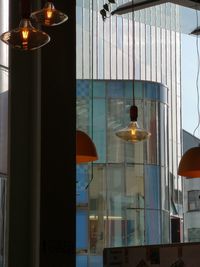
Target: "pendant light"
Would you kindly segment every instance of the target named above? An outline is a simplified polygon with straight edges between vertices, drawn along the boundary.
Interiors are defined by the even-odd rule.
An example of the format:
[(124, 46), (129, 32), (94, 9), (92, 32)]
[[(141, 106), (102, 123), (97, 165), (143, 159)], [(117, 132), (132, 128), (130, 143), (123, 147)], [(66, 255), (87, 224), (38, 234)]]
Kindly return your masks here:
[(61, 24), (65, 22), (68, 18), (68, 16), (55, 8), (54, 4), (50, 0), (44, 5), (43, 9), (36, 11), (31, 14), (31, 18), (35, 19), (36, 21), (37, 22), (43, 25), (48, 26), (53, 26)]
[(1, 40), (8, 45), (9, 45), (14, 48), (21, 50), (34, 50), (39, 48), (43, 46), (48, 43), (50, 39), (49, 35), (33, 27), (32, 25), (29, 17), (30, 13), (30, 0), (21, 0), (21, 6), (22, 18), (20, 22), (19, 27), (7, 32), (3, 33), (0, 37)]
[(95, 145), (94, 144), (90, 137), (84, 132), (79, 130), (77, 130), (76, 133), (76, 162), (77, 164), (82, 163), (86, 163), (98, 160), (98, 157)]
[[(200, 178), (200, 146), (196, 147), (193, 147), (186, 151), (182, 157), (178, 168), (178, 175), (184, 176), (188, 179), (193, 178)], [(194, 137), (196, 132), (200, 125), (200, 113), (199, 100), (200, 102), (199, 95), (199, 82), (200, 62), (200, 55), (199, 50), (198, 35), (196, 38), (196, 46), (197, 54), (198, 66), (196, 82), (197, 96), (197, 105), (198, 119), (198, 123), (193, 133)], [(196, 9), (197, 27), (198, 29), (198, 13)]]
[(138, 114), (138, 109), (136, 105), (135, 104), (135, 83), (134, 79), (135, 73), (135, 66), (134, 61), (135, 51), (135, 47), (134, 43), (135, 39), (135, 31), (134, 26), (135, 28), (134, 15), (134, 1), (132, 1), (132, 23), (133, 47), (132, 63), (133, 65), (133, 80), (132, 84), (133, 96), (133, 103), (131, 107), (130, 108), (130, 122), (127, 127), (124, 128), (116, 132), (116, 136), (126, 141), (133, 143), (137, 143), (137, 142), (145, 140), (149, 138), (151, 134), (147, 131), (144, 129), (140, 128), (137, 122)]

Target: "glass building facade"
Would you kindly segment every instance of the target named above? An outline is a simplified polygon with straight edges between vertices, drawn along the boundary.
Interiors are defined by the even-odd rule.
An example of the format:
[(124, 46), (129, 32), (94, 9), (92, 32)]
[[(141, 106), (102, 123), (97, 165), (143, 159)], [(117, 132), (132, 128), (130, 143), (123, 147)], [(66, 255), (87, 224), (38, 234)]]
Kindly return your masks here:
[[(103, 22), (99, 10), (103, 7), (104, 1), (89, 0), (77, 1), (77, 128), (87, 132), (94, 140), (100, 159), (92, 164), (77, 165), (77, 266), (102, 266), (102, 251), (103, 247), (166, 243), (171, 241), (171, 227), (170, 220), (171, 216), (182, 217), (182, 180), (177, 175), (177, 168), (181, 153), (180, 89), (181, 85), (180, 74), (180, 38), (179, 7), (168, 3), (121, 16), (112, 16)], [(139, 108), (139, 124), (151, 132), (149, 141), (137, 144), (127, 144), (115, 137), (115, 131), (125, 126), (129, 119), (129, 109), (132, 102), (132, 79), (135, 79), (136, 97), (136, 102)], [(118, 1), (119, 6), (124, 1)]]

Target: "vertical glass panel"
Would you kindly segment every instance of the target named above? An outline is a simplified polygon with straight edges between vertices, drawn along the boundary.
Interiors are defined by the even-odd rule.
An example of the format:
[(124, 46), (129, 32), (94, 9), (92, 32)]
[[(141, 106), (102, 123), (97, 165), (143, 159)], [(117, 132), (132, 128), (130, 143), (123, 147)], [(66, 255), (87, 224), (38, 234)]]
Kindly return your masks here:
[(123, 60), (122, 56), (123, 46), (122, 29), (122, 24), (123, 26), (122, 19), (121, 17), (117, 17), (117, 79), (122, 79), (123, 77), (122, 78), (123, 72)]
[(156, 30), (155, 26), (152, 26), (151, 29), (151, 54), (152, 52), (151, 57), (151, 73), (152, 81), (156, 81), (157, 77), (156, 68)]
[(158, 133), (157, 129), (158, 125), (158, 118), (156, 102), (150, 101), (152, 102), (147, 101), (149, 102), (146, 102), (146, 110), (145, 114), (146, 122), (146, 129), (152, 134), (147, 142), (147, 163), (155, 164), (158, 163), (159, 157), (159, 145), (163, 145), (158, 142)]
[[(97, 67), (98, 61), (98, 56), (97, 58), (98, 49), (97, 51), (98, 45), (97, 46), (98, 40), (97, 36), (98, 32), (98, 17), (97, 12), (98, 11), (94, 10), (90, 12), (92, 12), (93, 20), (90, 22), (94, 24), (93, 25), (91, 28), (91, 41), (93, 37), (93, 46), (90, 47), (92, 47), (93, 59), (93, 66), (90, 67), (93, 68), (93, 74), (91, 68), (91, 75), (93, 75), (92, 79), (97, 79), (98, 77), (98, 65)], [(96, 2), (98, 0), (93, 0), (93, 8), (95, 8)], [(93, 30), (93, 34), (92, 32)]]
[(161, 29), (161, 47), (162, 51), (161, 49), (162, 53), (161, 56), (162, 72), (162, 80), (161, 78), (162, 83), (166, 84), (167, 83), (166, 70), (166, 31), (165, 29)]
[(106, 83), (105, 81), (101, 81), (95, 80), (97, 81), (93, 81), (93, 97), (96, 98), (105, 98)]
[(88, 256), (77, 255), (76, 258), (76, 267), (88, 267)]
[(142, 80), (146, 80), (146, 59), (145, 50), (146, 52), (145, 46), (146, 42), (145, 35), (145, 24), (142, 24), (141, 22), (140, 27), (141, 42), (140, 46), (142, 47), (140, 47), (141, 51), (141, 78)]
[(128, 33), (129, 35), (128, 28), (128, 21), (127, 19), (123, 19), (123, 79), (127, 79), (130, 77), (128, 76), (129, 70), (129, 66), (128, 62), (129, 64), (128, 58), (129, 60), (129, 51), (128, 46), (129, 38)]
[(116, 59), (117, 51), (117, 29), (116, 31), (117, 23), (117, 17), (113, 16), (111, 16), (111, 47), (111, 79), (116, 79), (117, 75), (117, 57)]
[(76, 220), (76, 247), (79, 252), (87, 252), (88, 242), (88, 212), (83, 210), (79, 210), (77, 211)]
[(93, 179), (89, 187), (89, 197), (90, 195), (89, 204), (89, 213), (90, 213), (89, 217), (90, 221), (89, 221), (90, 249), (90, 253), (95, 254), (101, 254), (104, 247), (105, 241), (105, 225), (106, 203), (105, 190), (106, 192), (105, 183), (105, 174), (106, 170), (104, 165), (94, 163), (93, 168)]
[(144, 174), (143, 165), (139, 165), (133, 164), (135, 165), (128, 165), (126, 168), (126, 205), (127, 209), (136, 208), (144, 208)]
[(90, 39), (90, 22), (89, 9), (83, 8), (83, 78), (85, 79), (89, 79), (90, 77), (90, 58), (91, 54)]
[(103, 257), (101, 256), (93, 256), (93, 255), (89, 257), (89, 266), (91, 267), (95, 266), (93, 267), (102, 267), (103, 265)]
[(109, 79), (111, 78), (110, 69), (111, 68), (110, 63), (110, 23), (111, 23), (109, 19), (105, 24), (104, 22), (104, 79)]
[(76, 108), (77, 106), (77, 113), (76, 111), (77, 117), (77, 128), (78, 128), (86, 132), (90, 131), (89, 130), (89, 98), (85, 98), (81, 99), (82, 98), (77, 98), (77, 103)]
[(145, 43), (146, 49), (146, 80), (151, 80), (151, 45), (150, 47), (151, 41), (151, 29), (149, 25), (146, 25), (146, 45)]
[(159, 167), (152, 165), (146, 165), (145, 168), (145, 207), (149, 209), (160, 209), (160, 200), (161, 202), (160, 188), (161, 184), (160, 183), (160, 167)]
[(124, 159), (124, 142), (114, 134), (119, 129), (121, 129), (126, 126), (124, 126), (124, 119), (126, 115), (125, 111), (124, 110), (124, 100), (122, 99), (112, 99), (108, 100), (108, 105), (107, 110), (108, 108), (107, 115), (107, 162), (122, 162)]
[(106, 161), (106, 117), (105, 112), (106, 114), (106, 108), (105, 99), (93, 99), (92, 108), (91, 112), (93, 112), (93, 121), (92, 125), (93, 129), (93, 137), (98, 153), (99, 158), (98, 161), (102, 163)]
[(106, 215), (107, 223), (107, 245), (112, 247), (117, 246), (124, 246), (125, 244), (125, 220), (124, 197), (125, 186), (124, 181), (124, 170), (123, 165), (109, 165), (108, 169), (107, 178), (107, 217)]
[(161, 30), (160, 28), (156, 28), (156, 40), (157, 44), (156, 53), (157, 54), (156, 56), (157, 60), (156, 62), (157, 68), (157, 82), (161, 82)]
[[(98, 13), (98, 20), (97, 25), (98, 29), (97, 34), (97, 49), (98, 51), (96, 57), (97, 57), (98, 67), (98, 75), (97, 79), (104, 79), (104, 38), (104, 23), (101, 16), (99, 12)], [(101, 9), (103, 5), (103, 1), (99, 0), (101, 1), (96, 2), (98, 3), (98, 10), (100, 10)]]
[(161, 208), (165, 210), (169, 210), (169, 189), (168, 174), (168, 170), (165, 168), (161, 168), (161, 174), (160, 178), (161, 182)]
[(83, 52), (82, 54), (83, 45), (82, 47), (83, 41), (82, 37), (83, 35), (83, 25), (82, 7), (78, 6), (76, 8), (76, 36), (77, 40), (76, 45), (76, 75), (77, 79), (80, 79), (84, 77), (82, 77), (83, 65)]
[(170, 242), (170, 235), (169, 237), (170, 229), (170, 216), (168, 212), (162, 211), (162, 243), (165, 244)]
[(145, 210), (145, 243), (148, 244), (160, 244), (161, 242), (161, 220), (160, 211), (154, 210)]
[(143, 210), (135, 209), (136, 210), (131, 209), (127, 209), (127, 246), (140, 245), (144, 245), (144, 235), (145, 231), (144, 224), (144, 212)]
[(135, 75), (134, 79), (141, 79), (141, 52), (140, 48), (142, 41), (141, 43), (140, 32), (140, 24), (137, 22), (135, 22), (135, 41), (134, 39), (135, 45), (135, 56), (134, 54), (135, 62)]
[(86, 187), (89, 181), (88, 180), (88, 165), (77, 165), (76, 174), (76, 202), (79, 203), (85, 203), (85, 205), (88, 201), (88, 196), (87, 192)]

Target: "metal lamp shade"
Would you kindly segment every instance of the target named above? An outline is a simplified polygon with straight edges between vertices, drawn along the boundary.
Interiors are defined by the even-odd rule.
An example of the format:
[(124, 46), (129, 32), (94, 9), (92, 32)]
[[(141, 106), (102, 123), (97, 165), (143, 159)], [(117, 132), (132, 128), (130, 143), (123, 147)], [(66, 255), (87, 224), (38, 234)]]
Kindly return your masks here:
[(185, 153), (182, 157), (180, 162), (179, 165), (178, 171), (178, 175), (184, 176), (189, 179), (192, 178), (200, 178), (200, 147), (194, 147), (185, 152)]
[(77, 164), (81, 163), (85, 163), (94, 161), (98, 160), (98, 157), (95, 145), (94, 144), (90, 137), (85, 133), (83, 131), (77, 130), (76, 133), (76, 162)]
[(125, 141), (127, 141), (133, 143), (138, 143), (136, 142), (147, 140), (150, 136), (151, 134), (147, 131), (139, 127), (136, 121), (131, 121), (128, 126), (122, 129), (117, 132), (116, 131), (116, 136), (117, 136)]

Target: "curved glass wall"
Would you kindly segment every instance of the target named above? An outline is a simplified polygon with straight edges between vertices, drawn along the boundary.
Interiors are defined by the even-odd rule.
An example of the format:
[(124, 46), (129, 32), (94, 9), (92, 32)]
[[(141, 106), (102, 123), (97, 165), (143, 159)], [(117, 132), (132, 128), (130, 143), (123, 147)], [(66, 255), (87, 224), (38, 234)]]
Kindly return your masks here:
[[(92, 137), (97, 148), (99, 160), (91, 165), (78, 165), (77, 170), (77, 224), (77, 233), (78, 243), (77, 252), (81, 255), (85, 254), (92, 255), (101, 255), (104, 247), (128, 246), (136, 245), (166, 243), (170, 241), (169, 230), (170, 219), (169, 204), (168, 129), (168, 88), (161, 84), (153, 82), (135, 81), (135, 97), (139, 112), (138, 122), (140, 126), (151, 131), (150, 140), (134, 144), (127, 143), (116, 137), (115, 132), (126, 125), (129, 120), (129, 109), (132, 102), (132, 82), (128, 80), (115, 81), (103, 80), (77, 80), (77, 127), (89, 133)], [(89, 193), (87, 194), (87, 187), (91, 174), (93, 179), (89, 186)]]

